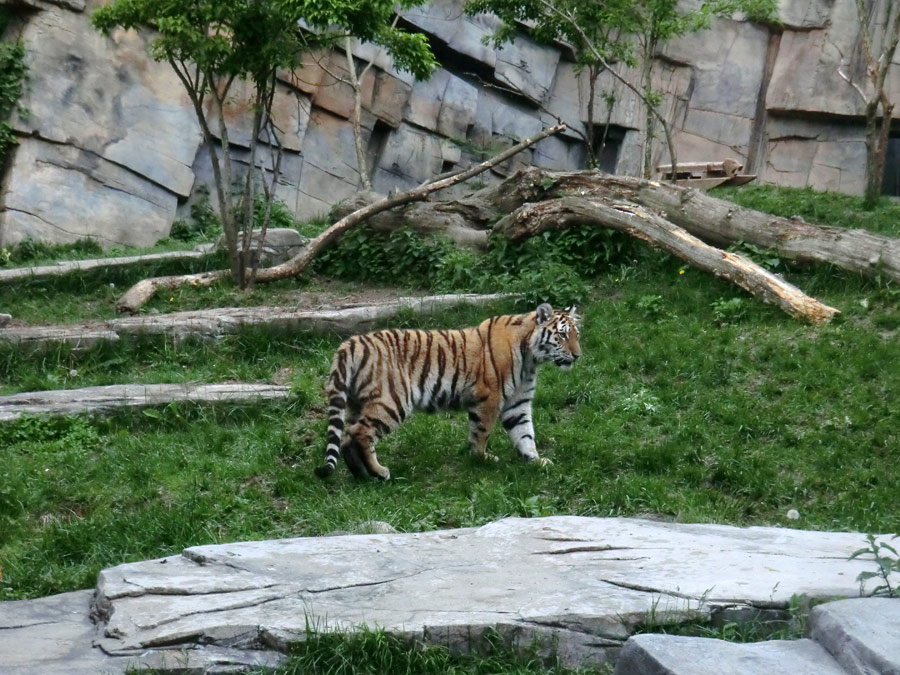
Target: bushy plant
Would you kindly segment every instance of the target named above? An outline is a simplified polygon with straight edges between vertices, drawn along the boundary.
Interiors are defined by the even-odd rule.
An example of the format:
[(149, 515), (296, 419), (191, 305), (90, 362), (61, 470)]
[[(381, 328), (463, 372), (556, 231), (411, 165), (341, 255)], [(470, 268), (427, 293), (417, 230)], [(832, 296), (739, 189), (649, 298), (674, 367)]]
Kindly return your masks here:
[(748, 310), (748, 304), (743, 297), (733, 297), (731, 298), (719, 298), (712, 303), (713, 317), (716, 323), (721, 325), (735, 323), (744, 317)]
[(185, 242), (196, 242), (212, 240), (221, 235), (223, 231), (221, 220), (210, 202), (208, 190), (198, 190), (200, 198), (190, 206), (191, 217), (190, 221), (182, 220), (176, 220), (172, 225), (169, 236), (173, 239)]
[[(27, 76), (27, 67), (25, 63), (25, 48), (23, 42), (0, 42), (0, 163), (4, 159), (7, 152), (11, 146), (17, 143), (16, 137), (11, 125), (6, 121), (18, 105)], [(0, 35), (4, 32), (9, 20), (8, 10), (0, 7)]]
[(20, 266), (31, 265), (43, 261), (47, 261), (70, 257), (94, 257), (103, 253), (103, 249), (96, 240), (87, 238), (80, 239), (75, 242), (66, 244), (52, 244), (27, 238), (10, 247), (2, 249), (0, 253), (0, 266)]

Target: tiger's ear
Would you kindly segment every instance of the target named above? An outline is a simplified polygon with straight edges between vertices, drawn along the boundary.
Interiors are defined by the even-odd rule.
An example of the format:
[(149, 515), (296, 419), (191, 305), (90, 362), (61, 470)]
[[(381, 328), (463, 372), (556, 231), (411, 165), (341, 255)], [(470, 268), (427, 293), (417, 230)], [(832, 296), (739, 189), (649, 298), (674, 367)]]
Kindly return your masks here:
[(580, 325), (581, 321), (581, 317), (577, 313), (577, 309), (575, 305), (566, 308), (565, 311), (576, 325)]
[(538, 324), (543, 324), (548, 322), (552, 318), (553, 314), (553, 310), (550, 304), (546, 303), (542, 303), (537, 307), (536, 311)]

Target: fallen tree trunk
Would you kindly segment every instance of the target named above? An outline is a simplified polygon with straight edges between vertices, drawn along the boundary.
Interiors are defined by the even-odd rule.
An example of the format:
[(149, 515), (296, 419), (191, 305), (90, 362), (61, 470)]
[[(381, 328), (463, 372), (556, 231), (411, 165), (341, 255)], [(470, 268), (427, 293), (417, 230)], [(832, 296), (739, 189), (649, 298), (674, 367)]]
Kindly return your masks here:
[[(447, 188), (473, 177), (503, 162), (541, 140), (566, 129), (564, 123), (544, 130), (532, 138), (526, 139), (501, 153), (480, 164), (437, 181), (427, 182), (414, 189), (396, 195), (383, 198), (343, 217), (312, 240), (301, 252), (282, 264), (258, 270), (254, 281), (260, 283), (293, 277), (303, 272), (320, 251), (334, 243), (347, 231), (377, 214), (402, 205), (425, 200), (432, 192)], [(135, 312), (152, 297), (160, 286), (158, 280), (148, 279), (138, 283), (123, 296), (117, 305), (118, 310), (124, 312)], [(205, 283), (211, 283), (229, 275), (231, 270), (221, 270), (202, 274)], [(179, 286), (178, 277), (166, 277), (163, 284), (167, 289)], [(191, 283), (197, 275), (188, 275), (180, 283)]]
[(518, 172), (499, 184), (487, 187), (459, 200), (416, 204), (415, 211), (408, 208), (392, 211), (392, 220), (397, 223), (415, 219), (417, 231), (439, 231), (442, 223), (449, 222), (456, 227), (467, 226), (478, 236), (499, 218), (528, 203), (566, 196), (601, 197), (632, 203), (660, 213), (668, 220), (709, 244), (727, 246), (741, 241), (772, 250), (784, 259), (800, 263), (827, 263), (852, 272), (870, 276), (878, 274), (900, 282), (900, 239), (860, 230), (807, 224), (797, 219), (784, 218), (741, 207), (731, 202), (715, 198), (703, 191), (668, 183), (590, 171), (558, 172), (531, 167)]
[[(595, 225), (620, 229), (668, 251), (697, 267), (725, 277), (766, 302), (774, 303), (795, 317), (821, 323), (838, 311), (818, 302), (745, 258), (710, 247), (707, 242), (729, 244), (740, 240), (771, 249), (789, 260), (825, 262), (856, 272), (872, 274), (880, 271), (890, 278), (900, 279), (900, 240), (861, 231), (815, 226), (746, 209), (690, 188), (634, 178), (611, 176), (596, 171), (554, 172), (531, 167), (518, 172), (501, 183), (456, 200), (425, 203), (422, 191), (460, 178), (445, 179), (393, 198), (371, 202), (372, 195), (359, 197), (350, 211), (300, 254), (282, 265), (260, 271), (258, 281), (278, 279), (300, 273), (312, 260), (316, 254), (352, 226), (391, 208), (390, 216), (382, 216), (381, 228), (392, 229), (394, 223), (415, 220), (417, 231), (471, 231), (461, 239), (482, 246), (492, 222), (526, 205), (570, 197), (589, 199), (593, 204), (571, 205), (565, 221), (575, 225), (579, 217)], [(122, 301), (121, 308), (133, 312), (145, 299), (129, 298), (131, 290)], [(482, 165), (499, 163), (508, 157), (514, 148)], [(633, 226), (635, 218), (654, 225), (641, 230)], [(632, 226), (621, 221), (623, 211), (631, 212)], [(166, 279), (141, 282), (144, 286), (170, 282)], [(216, 273), (206, 273), (205, 279), (215, 280)], [(495, 234), (513, 231), (495, 227)], [(617, 208), (606, 208), (615, 201)]]
[(535, 180), (556, 181), (551, 194), (558, 195), (572, 192), (601, 195), (609, 198), (625, 200), (662, 212), (666, 218), (709, 243), (727, 245), (742, 241), (772, 250), (785, 259), (797, 262), (827, 263), (852, 272), (870, 276), (878, 274), (900, 282), (900, 239), (885, 236), (863, 230), (813, 225), (797, 219), (779, 217), (739, 206), (731, 202), (715, 198), (702, 191), (677, 185), (621, 176), (611, 176), (588, 172), (555, 173), (538, 170), (537, 174), (526, 177), (529, 185)]
[(101, 341), (116, 341), (126, 335), (171, 335), (175, 337), (198, 336), (212, 337), (237, 332), (246, 326), (265, 325), (271, 328), (348, 335), (370, 330), (377, 322), (391, 317), (404, 310), (427, 314), (462, 304), (486, 304), (519, 296), (502, 294), (457, 294), (401, 298), (376, 304), (325, 310), (301, 310), (291, 307), (248, 307), (224, 308), (153, 315), (144, 315), (76, 325), (34, 326), (15, 326), (0, 330), (0, 344), (4, 341), (21, 346), (66, 343), (78, 350), (84, 350)]
[(591, 224), (619, 230), (675, 255), (698, 268), (729, 280), (764, 301), (777, 306), (795, 318), (820, 323), (828, 321), (838, 310), (823, 304), (743, 256), (709, 246), (680, 227), (640, 206), (627, 202), (616, 202), (600, 197), (564, 197), (525, 205), (496, 223), (492, 234), (505, 237), (514, 242), (539, 234), (549, 229), (563, 229), (573, 225)]
[(199, 260), (210, 256), (215, 250), (195, 250), (189, 251), (175, 251), (134, 256), (124, 256), (71, 261), (60, 261), (53, 264), (40, 266), (4, 269), (0, 269), (0, 283), (16, 281), (27, 279), (38, 279), (65, 275), (66, 274), (100, 268), (119, 267), (159, 262), (169, 262), (175, 260)]
[(0, 396), (0, 422), (13, 420), (24, 415), (60, 415), (86, 413), (107, 413), (120, 408), (143, 408), (161, 405), (176, 401), (207, 403), (232, 402), (249, 402), (265, 399), (281, 399), (289, 396), (291, 388), (287, 386), (268, 384), (238, 383), (210, 384), (173, 383), (169, 384), (127, 384), (98, 386), (76, 389), (40, 391)]

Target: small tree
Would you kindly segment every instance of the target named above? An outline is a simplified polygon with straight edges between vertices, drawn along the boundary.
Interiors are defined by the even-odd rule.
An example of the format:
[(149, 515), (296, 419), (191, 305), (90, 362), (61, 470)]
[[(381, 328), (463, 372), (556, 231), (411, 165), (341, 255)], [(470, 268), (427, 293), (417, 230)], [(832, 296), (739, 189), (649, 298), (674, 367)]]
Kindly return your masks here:
[(855, 0), (860, 24), (860, 48), (866, 74), (871, 86), (865, 91), (838, 67), (838, 74), (849, 83), (860, 96), (864, 103), (866, 133), (865, 137), (866, 159), (864, 198), (864, 208), (873, 209), (881, 199), (883, 184), (886, 154), (894, 105), (885, 91), (887, 77), (900, 40), (900, 2), (868, 2), (864, 0)]
[(576, 72), (587, 72), (588, 92), (584, 133), (579, 132), (585, 145), (589, 167), (594, 168), (597, 162), (596, 151), (594, 108), (598, 96), (596, 84), (601, 73), (609, 69), (613, 76), (621, 79), (609, 64), (619, 61), (634, 65), (630, 44), (620, 39), (632, 0), (610, 0), (603, 2), (576, 0), (467, 0), (466, 13), (492, 12), (504, 22), (490, 39), (496, 47), (510, 40), (527, 25), (530, 35), (541, 44), (552, 44), (562, 41), (571, 47), (575, 56)]
[(653, 90), (652, 81), (655, 58), (662, 45), (671, 39), (709, 28), (713, 16), (726, 17), (742, 11), (752, 20), (771, 20), (776, 11), (776, 0), (703, 0), (697, 8), (689, 11), (681, 11), (678, 0), (632, 0), (628, 17), (623, 21), (636, 40), (641, 68), (641, 87), (645, 109), (643, 148), (643, 174), (646, 179), (652, 176), (652, 144), (654, 132), (654, 120), (662, 118), (657, 109), (663, 100), (661, 94)]
[[(249, 254), (256, 202), (261, 189), (264, 201), (260, 246), (271, 214), (282, 154), (282, 133), (271, 116), (279, 69), (292, 70), (299, 66), (303, 55), (314, 49), (333, 45), (350, 35), (385, 46), (399, 68), (425, 78), (436, 66), (425, 36), (403, 32), (391, 24), (395, 6), (383, 0), (203, 0), (187, 3), (174, 3), (167, 0), (116, 0), (93, 13), (93, 25), (107, 36), (117, 27), (128, 29), (150, 27), (158, 32), (150, 47), (154, 59), (168, 62), (182, 83), (193, 105), (212, 164), (215, 188), (232, 275), (241, 288), (252, 282), (256, 265), (248, 272)], [(253, 115), (249, 143), (249, 166), (238, 191), (233, 190), (234, 173), (226, 111), (227, 101), (237, 80), (247, 81), (253, 93)], [(211, 127), (215, 120), (221, 152)], [(261, 136), (267, 141), (264, 154), (259, 146)]]

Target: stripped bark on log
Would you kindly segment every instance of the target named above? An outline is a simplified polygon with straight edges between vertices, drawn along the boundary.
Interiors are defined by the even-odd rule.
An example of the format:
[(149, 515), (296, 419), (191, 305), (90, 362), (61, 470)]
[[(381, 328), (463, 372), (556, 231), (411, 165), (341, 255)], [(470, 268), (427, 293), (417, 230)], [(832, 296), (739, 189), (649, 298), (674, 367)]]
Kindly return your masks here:
[(123, 336), (132, 335), (214, 336), (238, 332), (245, 326), (262, 325), (279, 329), (348, 335), (370, 330), (375, 323), (391, 317), (404, 310), (427, 314), (463, 304), (483, 305), (501, 300), (515, 298), (516, 294), (453, 294), (445, 295), (399, 298), (383, 303), (328, 310), (301, 310), (291, 307), (254, 307), (224, 308), (153, 315), (143, 315), (77, 325), (39, 326), (12, 327), (0, 330), (0, 340), (24, 346), (65, 342), (82, 351), (100, 341), (114, 341)]
[(49, 265), (31, 267), (0, 269), (0, 283), (29, 279), (37, 279), (64, 275), (66, 274), (100, 268), (120, 267), (159, 262), (167, 262), (175, 260), (199, 260), (207, 257), (214, 251), (200, 250), (175, 251), (135, 256), (126, 256), (70, 261), (62, 261)]
[(660, 212), (669, 220), (709, 243), (727, 245), (742, 241), (772, 250), (785, 259), (797, 262), (827, 263), (849, 271), (869, 276), (880, 274), (894, 280), (900, 280), (900, 239), (861, 230), (808, 224), (796, 219), (779, 217), (739, 206), (731, 202), (715, 198), (702, 191), (676, 185), (623, 176), (612, 176), (595, 172), (571, 172), (561, 173), (527, 169), (518, 180), (555, 182), (548, 196), (561, 196), (566, 194), (595, 195), (632, 202)]
[(589, 224), (619, 230), (679, 257), (698, 268), (729, 280), (764, 301), (777, 306), (795, 318), (817, 323), (826, 322), (839, 311), (804, 294), (800, 290), (741, 255), (721, 250), (706, 244), (682, 228), (638, 205), (628, 202), (617, 202), (600, 197), (564, 197), (525, 205), (497, 223), (493, 231), (494, 236), (503, 236), (514, 242), (539, 234), (547, 229), (563, 229), (573, 225)]
[(107, 413), (120, 408), (143, 408), (161, 405), (176, 401), (207, 403), (232, 402), (250, 402), (263, 399), (280, 399), (290, 396), (290, 387), (263, 383), (236, 383), (214, 384), (173, 383), (169, 384), (127, 384), (98, 386), (76, 389), (40, 391), (0, 396), (0, 422), (13, 420), (24, 415), (60, 415), (86, 413)]

